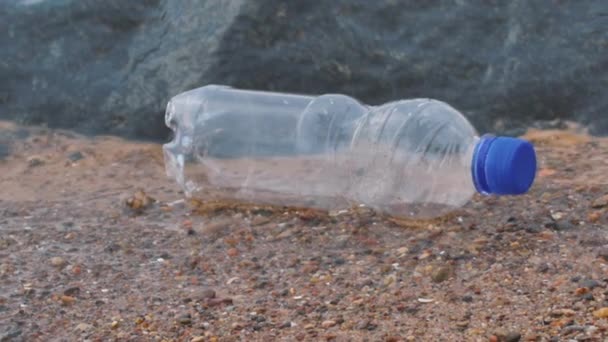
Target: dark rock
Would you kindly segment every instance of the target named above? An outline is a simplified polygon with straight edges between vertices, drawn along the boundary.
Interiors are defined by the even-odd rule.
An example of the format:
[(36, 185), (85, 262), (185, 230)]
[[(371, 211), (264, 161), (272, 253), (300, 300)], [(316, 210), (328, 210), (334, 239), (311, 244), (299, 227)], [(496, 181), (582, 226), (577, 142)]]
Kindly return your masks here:
[(433, 271), (431, 275), (431, 280), (432, 278), (433, 282), (439, 283), (444, 281), (447, 280), (452, 272), (452, 267), (448, 265), (444, 265), (446, 266), (440, 266), (435, 270)]
[(178, 318), (178, 322), (183, 325), (190, 325), (192, 322), (191, 315), (189, 314), (184, 314)]
[(521, 337), (521, 334), (517, 332), (510, 332), (504, 337), (503, 341), (506, 342), (516, 342), (520, 341)]
[(80, 160), (84, 158), (84, 155), (79, 151), (75, 151), (77, 152), (73, 152), (68, 155), (68, 159), (73, 162), (79, 161)]
[(471, 303), (473, 301), (473, 297), (470, 295), (466, 295), (462, 297), (462, 300), (467, 303)]
[(565, 231), (570, 230), (574, 228), (574, 226), (571, 222), (567, 221), (560, 221), (556, 222), (554, 229), (558, 231)]
[(78, 287), (73, 287), (69, 288), (64, 291), (64, 295), (74, 297), (78, 297), (78, 296), (80, 293), (80, 288)]
[(582, 299), (589, 301), (591, 301), (595, 299), (592, 293), (586, 293), (581, 296)]
[(585, 279), (581, 281), (580, 280), (579, 286), (584, 287), (591, 289), (593, 289), (597, 287), (601, 287), (602, 285), (597, 281), (593, 279)]
[[(447, 101), (467, 115), (480, 130), (517, 133), (537, 120), (546, 121), (558, 118), (551, 126), (559, 126), (564, 119), (576, 119), (591, 126), (591, 132), (606, 132), (608, 127), (608, 100), (601, 91), (608, 78), (608, 73), (604, 67), (608, 58), (602, 47), (608, 36), (603, 19), (608, 6), (605, 1), (535, 3), (522, 1), (454, 2), (424, 2), (413, 0), (341, 0), (322, 2), (263, 0), (248, 1), (146, 0), (121, 1), (66, 0), (62, 1), (0, 1), (0, 61), (0, 118), (72, 128), (91, 133), (108, 133), (149, 138), (164, 139), (169, 133), (163, 122), (164, 107), (170, 97), (186, 90), (212, 83), (225, 84), (244, 88), (309, 93), (346, 93), (372, 105), (405, 97), (432, 97)], [(46, 24), (42, 31), (38, 24), (43, 20)]]
[(521, 334), (517, 332), (509, 332), (503, 329), (499, 329), (494, 333), (498, 340), (498, 341), (503, 342), (516, 342), (520, 340), (521, 338)]

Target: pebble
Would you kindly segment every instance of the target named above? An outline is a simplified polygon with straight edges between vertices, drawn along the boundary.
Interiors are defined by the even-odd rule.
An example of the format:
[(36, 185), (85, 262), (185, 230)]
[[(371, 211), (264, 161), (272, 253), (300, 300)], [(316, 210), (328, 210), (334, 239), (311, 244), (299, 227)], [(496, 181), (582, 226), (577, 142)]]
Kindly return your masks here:
[(27, 161), (29, 167), (35, 167), (39, 166), (44, 165), (44, 161), (41, 157), (37, 156), (32, 156), (28, 158)]
[(452, 270), (451, 267), (447, 266), (440, 266), (432, 273), (431, 277), (434, 282), (439, 283), (444, 281), (448, 279)]
[(79, 151), (74, 151), (76, 152), (73, 152), (68, 155), (68, 159), (73, 162), (80, 161), (78, 160), (84, 159), (84, 155)]
[(606, 195), (605, 195), (595, 199), (592, 203), (592, 208), (602, 208), (608, 206), (608, 194)]
[(76, 326), (75, 330), (82, 332), (85, 332), (94, 328), (91, 324), (83, 323), (81, 323)]
[(186, 314), (184, 315), (183, 315), (178, 318), (178, 322), (183, 325), (189, 325), (192, 323), (191, 316), (190, 314)]
[(278, 234), (275, 238), (277, 240), (289, 238), (294, 235), (295, 229), (287, 229)]
[(608, 318), (608, 307), (604, 307), (594, 311), (593, 314), (596, 318)]
[(409, 248), (407, 247), (400, 247), (402, 248), (398, 248), (396, 251), (398, 255), (402, 256), (408, 253), (409, 253)]
[(470, 295), (466, 295), (462, 297), (462, 300), (467, 303), (471, 303), (473, 301), (473, 297)]
[(571, 325), (563, 328), (562, 331), (563, 334), (569, 334), (575, 332), (580, 332), (585, 330), (585, 327), (580, 325)]
[(197, 298), (200, 299), (208, 299), (215, 298), (216, 296), (216, 292), (212, 289), (202, 289), (198, 294)]
[(570, 230), (574, 228), (574, 226), (571, 222), (563, 220), (556, 222), (554, 229), (557, 231), (563, 231)]
[(52, 257), (50, 260), (51, 265), (59, 268), (65, 266), (66, 262), (64, 258), (60, 257)]
[(68, 296), (72, 296), (74, 297), (79, 295), (80, 293), (80, 288), (78, 287), (72, 287), (70, 288), (69, 288), (64, 291), (64, 295)]
[(230, 298), (212, 298), (208, 300), (207, 303), (210, 306), (218, 306), (224, 304), (228, 305), (232, 305), (233, 304), (233, 300)]
[(322, 322), (321, 326), (326, 329), (335, 326), (337, 324), (336, 321), (332, 320), (327, 320)]
[(512, 331), (507, 331), (503, 329), (498, 329), (494, 334), (495, 338), (496, 337), (497, 341), (504, 342), (516, 342), (520, 341), (522, 335), (518, 332)]
[(599, 282), (593, 279), (584, 279), (578, 284), (582, 287), (585, 287), (591, 289), (591, 290), (597, 287), (600, 287), (601, 285)]
[(239, 255), (239, 253), (238, 249), (234, 248), (230, 248), (227, 252), (227, 254), (231, 257), (235, 257)]
[(504, 337), (503, 341), (506, 342), (516, 342), (520, 341), (521, 337), (521, 334), (518, 332), (510, 332)]
[(571, 309), (556, 309), (551, 312), (551, 316), (555, 317), (566, 316), (571, 316), (575, 315), (575, 311)]
[(195, 336), (189, 341), (192, 342), (203, 342), (205, 341), (205, 337), (203, 336)]
[(69, 296), (64, 295), (60, 297), (61, 304), (64, 306), (68, 306), (73, 304), (76, 300), (76, 298)]

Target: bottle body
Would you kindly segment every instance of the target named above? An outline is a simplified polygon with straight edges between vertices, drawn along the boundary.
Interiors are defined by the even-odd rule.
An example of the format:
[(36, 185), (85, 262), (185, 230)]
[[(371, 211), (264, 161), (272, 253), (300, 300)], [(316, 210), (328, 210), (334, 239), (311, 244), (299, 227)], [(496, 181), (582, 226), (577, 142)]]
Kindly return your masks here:
[(401, 100), (378, 106), (367, 106), (346, 95), (309, 96), (242, 90), (221, 86), (210, 85), (183, 93), (171, 99), (167, 107), (166, 123), (175, 133), (174, 140), (163, 146), (168, 175), (179, 183), (187, 195), (208, 199), (233, 200), (266, 204), (311, 207), (332, 210), (363, 204), (381, 212), (400, 217), (431, 217), (440, 215), (466, 204), (475, 192), (471, 171), (473, 155), (479, 139), (475, 130), (459, 112), (441, 101), (426, 99)]

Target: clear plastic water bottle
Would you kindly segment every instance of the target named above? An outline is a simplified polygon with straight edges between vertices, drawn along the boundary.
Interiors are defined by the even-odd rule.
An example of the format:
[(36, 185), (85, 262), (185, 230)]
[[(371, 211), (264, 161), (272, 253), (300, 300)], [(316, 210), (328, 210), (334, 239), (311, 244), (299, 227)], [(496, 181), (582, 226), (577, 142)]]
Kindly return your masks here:
[(466, 204), (475, 193), (506, 195), (524, 194), (531, 187), (536, 173), (536, 158), (533, 145), (521, 139), (488, 135), (480, 137), (464, 116), (446, 103), (430, 99), (414, 99), (397, 101), (378, 106), (365, 105), (350, 97), (337, 94), (310, 96), (234, 89), (226, 86), (209, 85), (177, 95), (167, 104), (166, 123), (175, 133), (174, 140), (163, 146), (167, 174), (177, 181), (187, 195), (209, 200), (229, 200), (272, 205), (309, 207), (334, 210), (363, 204), (381, 212), (400, 217), (430, 217), (439, 216)]

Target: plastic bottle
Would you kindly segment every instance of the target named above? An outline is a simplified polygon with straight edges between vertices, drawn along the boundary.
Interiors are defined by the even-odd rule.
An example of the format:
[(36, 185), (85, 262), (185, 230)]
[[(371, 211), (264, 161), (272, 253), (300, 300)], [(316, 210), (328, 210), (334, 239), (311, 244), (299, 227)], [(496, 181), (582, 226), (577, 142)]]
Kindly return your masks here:
[(520, 139), (487, 135), (480, 138), (464, 116), (446, 103), (430, 99), (401, 100), (378, 106), (367, 106), (348, 96), (336, 94), (311, 96), (233, 89), (225, 86), (209, 85), (174, 96), (167, 106), (166, 123), (175, 133), (174, 140), (163, 146), (167, 174), (178, 182), (187, 196), (199, 197), (205, 200), (228, 200), (264, 204), (307, 207), (335, 210), (364, 204), (380, 212), (400, 217), (430, 217), (439, 216), (466, 204), (476, 191), (484, 194), (513, 195), (526, 193), (534, 181), (536, 170), (536, 158), (533, 146), (528, 142)]

